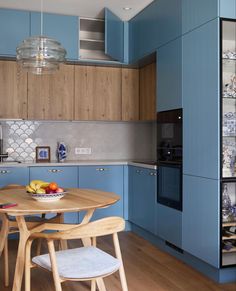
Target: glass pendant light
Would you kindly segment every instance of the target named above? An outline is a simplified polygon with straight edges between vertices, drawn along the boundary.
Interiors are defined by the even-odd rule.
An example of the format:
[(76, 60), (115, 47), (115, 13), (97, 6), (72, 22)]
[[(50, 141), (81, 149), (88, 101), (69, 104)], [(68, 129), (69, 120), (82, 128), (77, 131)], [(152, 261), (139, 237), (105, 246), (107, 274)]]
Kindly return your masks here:
[(48, 36), (43, 36), (43, 12), (42, 14), (43, 6), (43, 0), (41, 0), (41, 35), (37, 36), (33, 36), (26, 39), (16, 48), (17, 58), (17, 62), (21, 65), (23, 69), (25, 69), (29, 72), (39, 75), (48, 74), (52, 73), (59, 69), (59, 64), (65, 61), (66, 51), (59, 42), (52, 38), (46, 37)]

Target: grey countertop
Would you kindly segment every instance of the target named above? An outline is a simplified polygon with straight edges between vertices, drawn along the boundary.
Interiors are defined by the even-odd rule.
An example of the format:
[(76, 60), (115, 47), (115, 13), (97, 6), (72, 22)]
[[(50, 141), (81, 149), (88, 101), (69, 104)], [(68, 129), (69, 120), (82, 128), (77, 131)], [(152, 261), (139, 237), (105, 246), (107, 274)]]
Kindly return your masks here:
[(0, 163), (0, 168), (3, 167), (34, 167), (45, 166), (49, 167), (68, 166), (90, 166), (94, 165), (98, 166), (107, 165), (129, 165), (146, 168), (151, 169), (157, 169), (157, 166), (144, 161), (140, 161), (118, 160), (85, 160), (75, 161), (77, 160), (69, 161), (69, 160), (62, 163), (59, 163), (55, 161), (53, 161), (49, 163), (44, 163), (24, 162), (20, 163), (16, 162), (4, 162)]

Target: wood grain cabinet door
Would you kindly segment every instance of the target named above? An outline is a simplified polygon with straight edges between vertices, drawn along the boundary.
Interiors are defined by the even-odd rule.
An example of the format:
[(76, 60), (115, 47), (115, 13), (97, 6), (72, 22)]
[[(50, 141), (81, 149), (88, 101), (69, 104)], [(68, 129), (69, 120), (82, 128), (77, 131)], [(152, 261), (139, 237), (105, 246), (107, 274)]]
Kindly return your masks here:
[(121, 68), (106, 67), (90, 66), (75, 66), (75, 120), (102, 120), (115, 121), (121, 120)]
[(156, 118), (156, 63), (152, 63), (150, 64), (145, 66), (140, 69), (140, 120), (149, 121), (154, 121)]
[(122, 71), (122, 120), (125, 121), (138, 121), (139, 119), (139, 69), (133, 69), (123, 68)]
[(74, 100), (74, 65), (61, 65), (59, 71), (51, 75), (44, 75), (40, 76), (31, 74), (28, 74), (28, 119), (45, 120), (73, 120), (74, 118), (73, 114)]
[(20, 69), (14, 61), (0, 61), (0, 99), (1, 103), (0, 110), (0, 118), (5, 118), (16, 119), (14, 118), (27, 119), (27, 74)]

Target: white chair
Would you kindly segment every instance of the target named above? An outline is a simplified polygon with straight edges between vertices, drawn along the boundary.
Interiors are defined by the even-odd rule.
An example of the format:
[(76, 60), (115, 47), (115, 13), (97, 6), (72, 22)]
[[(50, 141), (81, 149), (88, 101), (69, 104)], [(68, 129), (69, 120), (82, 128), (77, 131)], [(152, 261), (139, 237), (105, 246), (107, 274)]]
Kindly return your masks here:
[[(91, 281), (91, 291), (95, 291), (97, 286), (100, 291), (106, 291), (106, 289), (103, 278), (108, 276), (119, 270), (122, 289), (124, 291), (128, 291), (125, 273), (122, 260), (118, 237), (118, 232), (124, 230), (125, 222), (121, 217), (109, 217), (82, 225), (76, 226), (52, 224), (45, 224), (44, 230), (61, 230), (53, 233), (33, 233), (27, 242), (26, 249), (25, 282), (25, 291), (30, 291), (30, 272), (31, 268), (37, 266), (52, 272), (56, 291), (62, 291), (61, 283), (65, 281)], [(84, 239), (86, 238), (91, 238), (92, 244), (87, 246), (59, 251), (55, 251), (54, 244), (54, 240), (63, 239), (63, 240), (74, 239)], [(109, 235), (112, 234), (116, 257), (114, 257), (96, 247), (96, 237)], [(45, 238), (48, 244), (49, 254), (46, 254), (34, 257), (31, 262), (31, 247), (32, 243), (35, 238)]]

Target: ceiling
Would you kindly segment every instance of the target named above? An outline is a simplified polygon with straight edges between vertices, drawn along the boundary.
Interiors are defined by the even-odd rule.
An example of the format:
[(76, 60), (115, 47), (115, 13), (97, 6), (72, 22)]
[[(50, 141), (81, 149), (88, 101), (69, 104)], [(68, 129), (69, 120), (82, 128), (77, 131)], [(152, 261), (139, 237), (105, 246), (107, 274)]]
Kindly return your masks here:
[[(154, 0), (43, 0), (43, 12), (48, 12), (69, 15), (76, 15), (86, 17), (96, 18), (100, 18), (104, 17), (104, 12), (103, 8), (105, 7), (109, 8), (109, 9), (123, 20), (125, 21), (130, 19), (145, 7), (150, 4)], [(27, 10), (36, 11), (40, 11), (41, 4), (41, 0), (0, 0), (0, 8), (5, 8)], [(133, 8), (130, 10), (124, 10), (123, 7), (128, 7)]]

